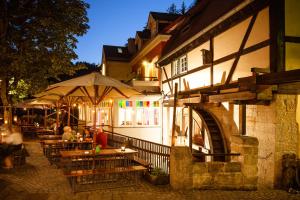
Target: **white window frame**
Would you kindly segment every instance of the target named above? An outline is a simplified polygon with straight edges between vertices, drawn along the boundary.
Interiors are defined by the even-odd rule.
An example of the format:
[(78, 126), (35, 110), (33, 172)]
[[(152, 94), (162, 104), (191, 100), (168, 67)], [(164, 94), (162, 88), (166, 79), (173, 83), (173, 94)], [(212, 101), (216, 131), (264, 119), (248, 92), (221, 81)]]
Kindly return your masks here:
[(188, 71), (188, 62), (187, 55), (183, 55), (185, 56), (182, 56), (172, 61), (172, 64), (173, 76), (180, 75), (178, 74), (184, 73)]

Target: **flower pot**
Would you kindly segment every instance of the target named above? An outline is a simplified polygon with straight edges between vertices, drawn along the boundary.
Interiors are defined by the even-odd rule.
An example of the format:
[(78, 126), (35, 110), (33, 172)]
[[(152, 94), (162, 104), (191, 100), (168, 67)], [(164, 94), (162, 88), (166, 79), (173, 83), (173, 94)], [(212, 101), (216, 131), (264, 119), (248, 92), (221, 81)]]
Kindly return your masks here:
[(147, 181), (153, 184), (154, 185), (165, 185), (169, 184), (169, 175), (153, 175), (149, 173), (146, 173), (145, 176)]

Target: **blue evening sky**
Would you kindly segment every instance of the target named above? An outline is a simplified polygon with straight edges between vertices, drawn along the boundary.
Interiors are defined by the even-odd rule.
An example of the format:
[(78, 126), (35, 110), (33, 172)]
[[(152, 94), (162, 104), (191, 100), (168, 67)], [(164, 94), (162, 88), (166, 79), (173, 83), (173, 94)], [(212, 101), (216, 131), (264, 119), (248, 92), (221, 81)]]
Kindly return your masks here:
[(142, 30), (146, 23), (150, 11), (165, 12), (172, 3), (176, 4), (177, 8), (181, 8), (182, 1), (184, 1), (187, 7), (194, 1), (192, 0), (85, 0), (90, 4), (90, 8), (88, 10), (89, 24), (90, 28), (86, 34), (78, 39), (78, 41), (76, 52), (78, 55), (78, 61), (86, 61), (92, 63), (101, 64), (102, 46), (103, 44), (112, 45), (124, 45), (129, 37), (134, 37), (137, 30)]

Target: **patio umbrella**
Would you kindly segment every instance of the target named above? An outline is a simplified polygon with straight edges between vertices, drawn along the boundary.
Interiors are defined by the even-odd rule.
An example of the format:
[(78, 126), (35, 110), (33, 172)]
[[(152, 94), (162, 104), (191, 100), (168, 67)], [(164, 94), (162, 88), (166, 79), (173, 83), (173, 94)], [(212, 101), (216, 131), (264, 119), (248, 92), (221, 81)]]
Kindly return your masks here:
[(87, 99), (93, 105), (95, 110), (94, 113), (94, 119), (93, 123), (94, 131), (96, 128), (96, 106), (102, 101), (106, 99), (111, 99), (123, 97), (128, 98), (135, 95), (140, 95), (140, 93), (130, 86), (123, 83), (115, 79), (102, 75), (98, 72), (95, 72), (75, 78), (55, 84), (51, 85), (43, 92), (38, 95), (39, 98), (45, 98), (51, 96), (54, 98), (55, 94), (57, 100), (62, 100), (68, 97), (75, 97), (83, 99)]
[[(50, 100), (40, 99), (29, 99), (14, 105), (14, 107), (19, 108), (26, 108), (39, 109), (43, 109), (45, 111), (44, 118), (44, 126), (46, 127), (47, 110), (47, 106), (48, 107), (54, 106), (54, 102)], [(29, 109), (27, 112), (27, 115), (29, 115)]]

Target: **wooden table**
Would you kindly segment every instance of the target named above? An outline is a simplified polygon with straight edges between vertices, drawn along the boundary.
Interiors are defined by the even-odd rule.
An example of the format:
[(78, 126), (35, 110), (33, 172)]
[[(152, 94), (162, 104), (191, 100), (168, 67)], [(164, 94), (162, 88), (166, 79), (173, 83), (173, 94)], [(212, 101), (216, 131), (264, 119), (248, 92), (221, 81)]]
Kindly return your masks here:
[(40, 135), (37, 137), (41, 140), (57, 140), (62, 139), (62, 135)]
[(90, 156), (109, 156), (126, 155), (133, 155), (139, 153), (136, 151), (128, 148), (124, 151), (121, 151), (121, 149), (101, 149), (99, 153), (96, 153), (92, 150), (80, 150), (64, 151), (60, 151), (60, 154), (62, 158), (80, 157), (81, 156), (85, 157)]
[(36, 133), (43, 135), (47, 135), (55, 133), (54, 132), (54, 131), (50, 129), (46, 129), (42, 128), (43, 129), (38, 129), (37, 128)]

